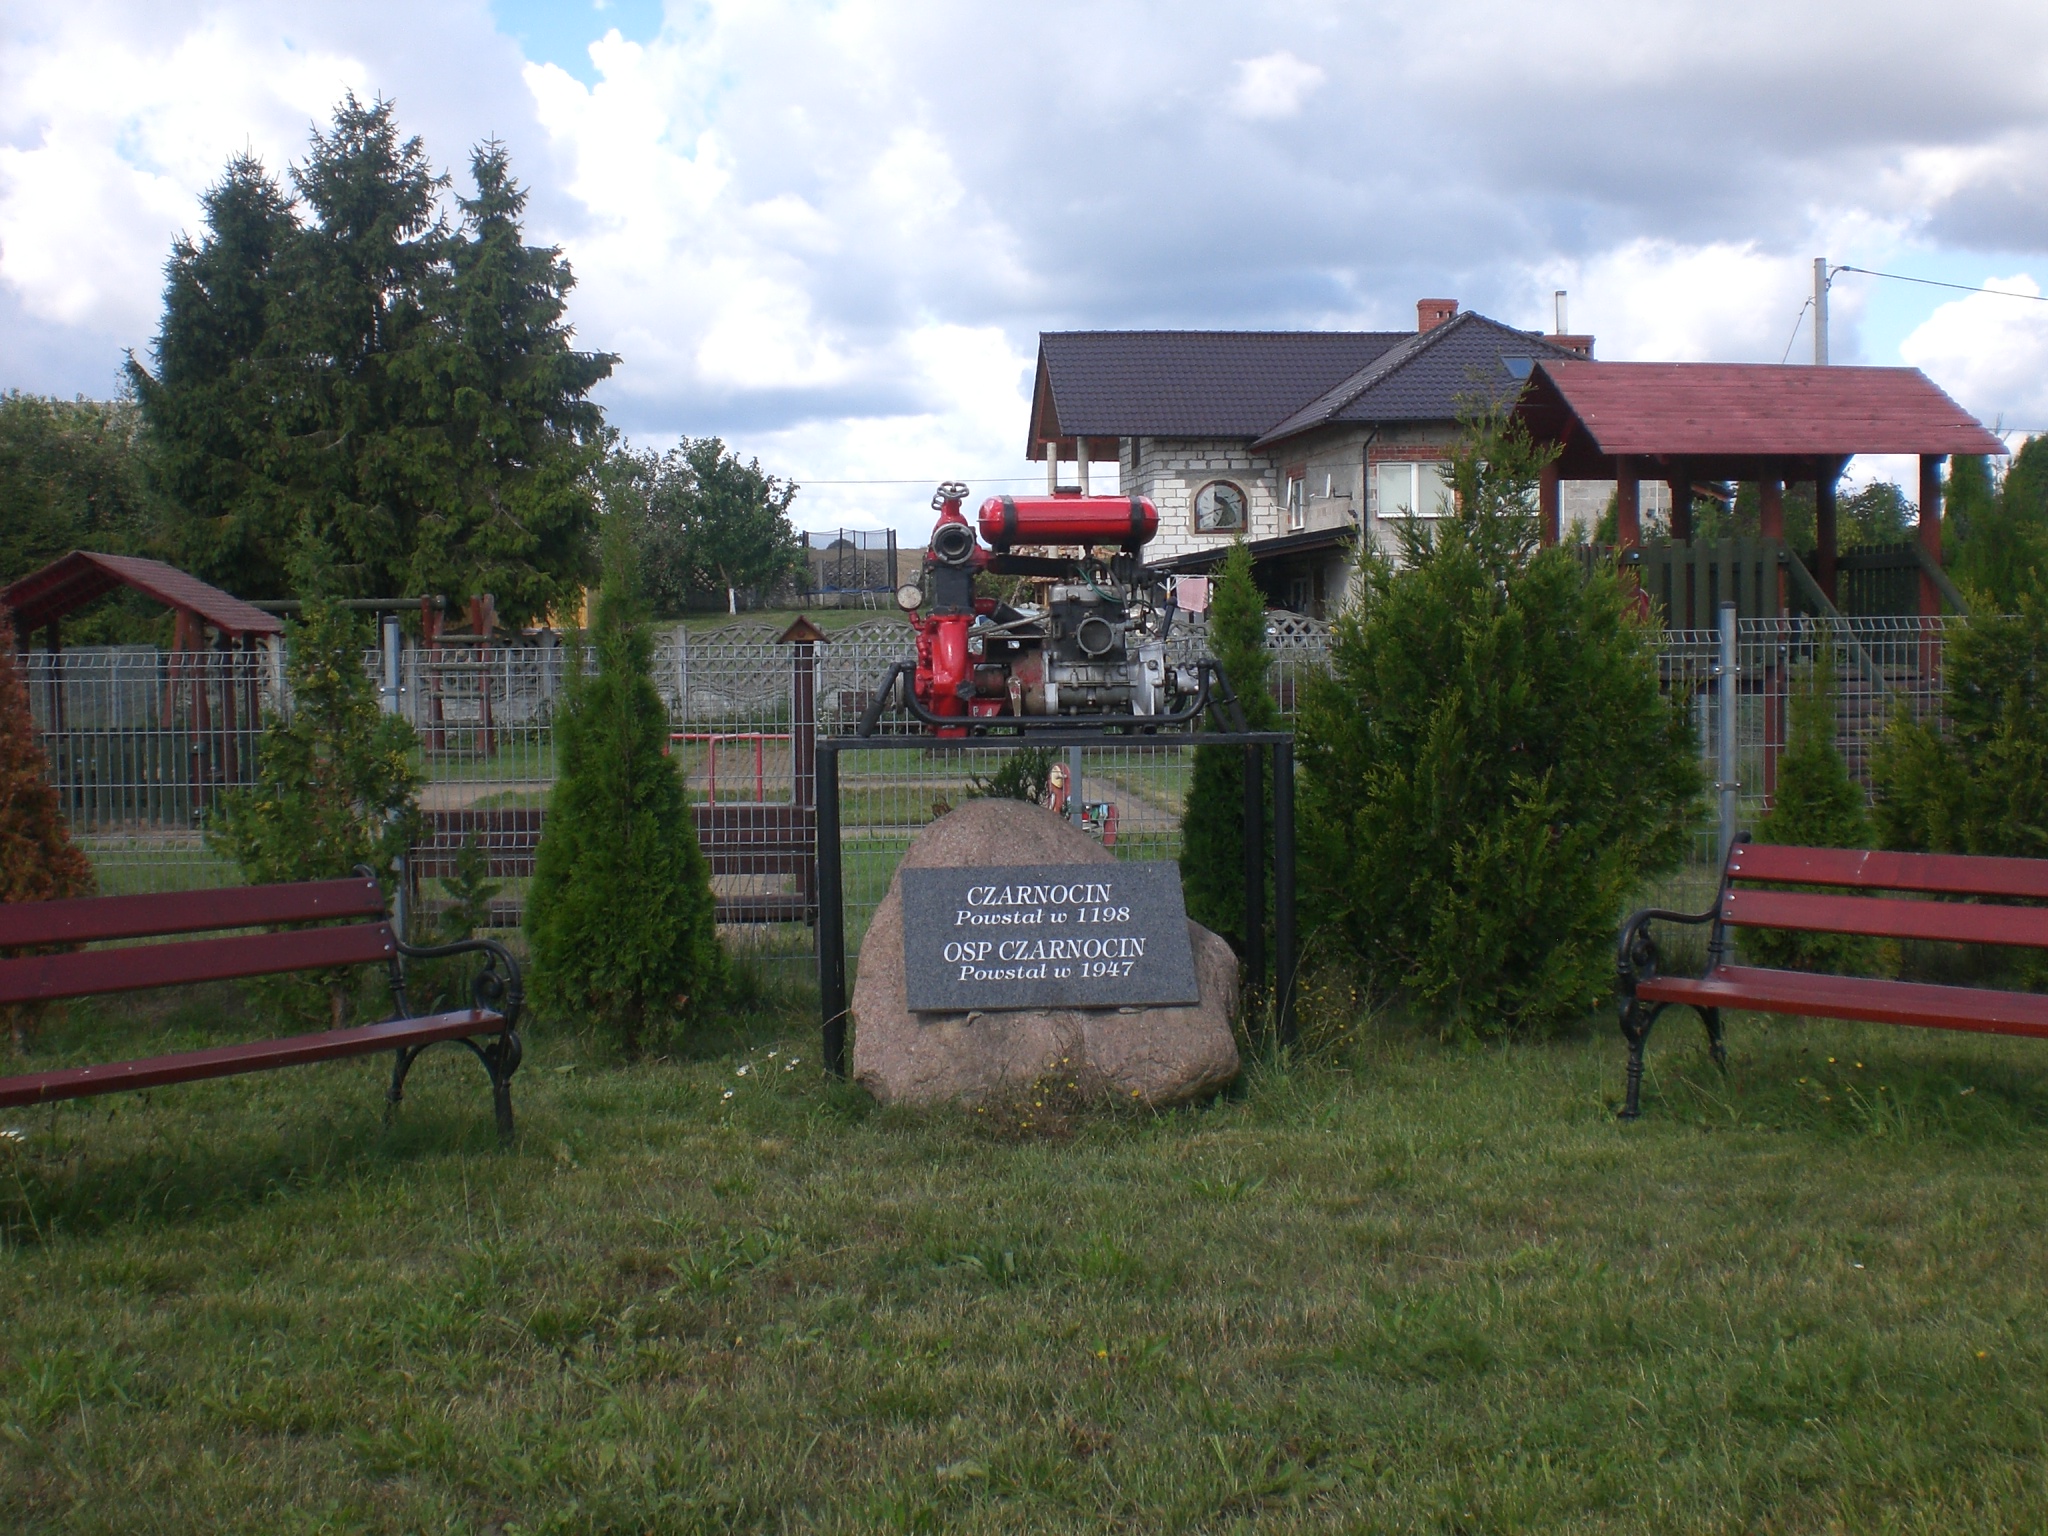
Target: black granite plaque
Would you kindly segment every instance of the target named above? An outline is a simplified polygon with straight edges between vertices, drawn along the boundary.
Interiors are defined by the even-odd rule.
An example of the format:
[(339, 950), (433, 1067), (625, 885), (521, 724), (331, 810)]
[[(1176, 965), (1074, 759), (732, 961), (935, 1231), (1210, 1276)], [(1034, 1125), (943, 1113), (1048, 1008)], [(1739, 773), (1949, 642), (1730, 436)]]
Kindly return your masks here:
[(1163, 862), (1120, 862), (1092, 865), (914, 868), (901, 871), (907, 1005), (914, 1012), (1184, 1005), (1199, 1001), (1178, 866)]

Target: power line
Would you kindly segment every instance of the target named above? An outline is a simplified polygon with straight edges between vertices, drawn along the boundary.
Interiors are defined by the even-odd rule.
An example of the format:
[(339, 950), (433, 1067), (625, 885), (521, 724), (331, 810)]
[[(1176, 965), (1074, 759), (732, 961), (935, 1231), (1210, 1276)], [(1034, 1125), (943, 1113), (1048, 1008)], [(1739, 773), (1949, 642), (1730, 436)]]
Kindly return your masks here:
[(1835, 267), (1831, 275), (1845, 272), (1972, 293), (1982, 293), (2037, 302), (2048, 302), (2048, 295), (2028, 294), (1986, 287), (1966, 285), (1899, 274), (1886, 273), (1844, 264)]
[(1813, 301), (1809, 297), (1802, 305), (1800, 310), (1795, 317), (1795, 322), (1781, 361), (1781, 365), (1789, 360), (1789, 353), (1797, 339), (1799, 331), (1808, 310), (1812, 308)]

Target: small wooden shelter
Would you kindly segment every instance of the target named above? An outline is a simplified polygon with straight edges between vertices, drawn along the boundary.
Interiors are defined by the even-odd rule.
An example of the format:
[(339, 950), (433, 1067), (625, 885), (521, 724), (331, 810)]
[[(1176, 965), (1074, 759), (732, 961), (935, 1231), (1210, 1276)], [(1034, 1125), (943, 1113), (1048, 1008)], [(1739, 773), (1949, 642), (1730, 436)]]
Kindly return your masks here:
[[(163, 662), (154, 729), (68, 731), (66, 700), (72, 679), (62, 663), (53, 660), (43, 678), (48, 749), (74, 823), (137, 815), (139, 800), (171, 790), (201, 808), (217, 788), (241, 782), (242, 763), (260, 726), (263, 663), (253, 652), (285, 632), (280, 619), (175, 567), (147, 558), (76, 551), (7, 586), (0, 601), (12, 614), (19, 648), (29, 650), (32, 634), (41, 631), (53, 656), (61, 652), (62, 619), (119, 587), (127, 587), (172, 609), (175, 617), (172, 647)], [(107, 802), (88, 814), (80, 795)]]
[[(1856, 454), (1913, 455), (1919, 459), (1918, 564), (1921, 613), (1934, 616), (1955, 592), (1941, 572), (1941, 485), (1944, 460), (1951, 454), (2004, 455), (2005, 445), (1916, 368), (1695, 363), (1639, 363), (1544, 359), (1535, 362), (1515, 412), (1536, 442), (1560, 449), (1541, 486), (1542, 538), (1557, 542), (1562, 480), (1613, 480), (1617, 485), (1618, 545), (1625, 550), (1640, 545), (1639, 486), (1643, 480), (1663, 480), (1672, 487), (1672, 544), (1692, 546), (1691, 508), (1697, 484), (1751, 481), (1758, 484), (1763, 538), (1783, 544), (1783, 489), (1788, 482), (1812, 482), (1816, 488), (1816, 585), (1832, 607), (1837, 581), (1836, 487), (1846, 464)], [(1688, 580), (1675, 624), (1697, 622), (1711, 605), (1694, 601), (1697, 583)], [(1732, 601), (1737, 594), (1724, 585), (1720, 595)]]

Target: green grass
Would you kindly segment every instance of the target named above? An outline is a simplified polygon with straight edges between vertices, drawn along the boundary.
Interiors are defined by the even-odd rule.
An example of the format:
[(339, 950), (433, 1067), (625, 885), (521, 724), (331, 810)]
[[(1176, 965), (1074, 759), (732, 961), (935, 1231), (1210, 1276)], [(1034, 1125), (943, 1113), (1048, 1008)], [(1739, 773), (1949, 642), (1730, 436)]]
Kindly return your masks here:
[[(2048, 1424), (2048, 1055), (2023, 1043), (1908, 1031), (1734, 1021), (1727, 1079), (1706, 1065), (1696, 1027), (1659, 1030), (1644, 1121), (1616, 1123), (1622, 1050), (1608, 1027), (1553, 1044), (1460, 1049), (1390, 1026), (1367, 1027), (1336, 1063), (1260, 1072), (1215, 1105), (1154, 1116), (905, 1114), (820, 1080), (808, 1022), (790, 1012), (738, 1018), (676, 1059), (621, 1066), (586, 1039), (536, 1026), (518, 1086), (519, 1145), (495, 1151), (481, 1071), (455, 1050), (429, 1055), (394, 1126), (380, 1122), (381, 1065), (363, 1061), (1, 1115), (27, 1139), (0, 1144), (0, 1527), (28, 1531), (2012, 1531), (2048, 1527), (2042, 1436)], [(99, 1008), (52, 1025), (42, 1059), (234, 1038), (234, 994), (211, 991), (167, 1009)]]

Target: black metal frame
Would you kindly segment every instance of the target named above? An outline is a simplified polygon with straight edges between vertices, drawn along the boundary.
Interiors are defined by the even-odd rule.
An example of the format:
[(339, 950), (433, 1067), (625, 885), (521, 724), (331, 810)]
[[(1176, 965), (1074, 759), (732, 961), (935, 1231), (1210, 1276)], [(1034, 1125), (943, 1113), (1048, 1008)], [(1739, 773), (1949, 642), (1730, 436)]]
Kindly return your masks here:
[[(471, 938), (440, 945), (414, 946), (393, 932), (397, 950), (388, 965), (389, 981), (401, 1018), (418, 1017), (408, 997), (403, 962), (409, 959), (440, 959), (468, 953), (483, 953), (484, 966), (471, 981), (471, 1001), (473, 1010), (498, 1013), (505, 1021), (490, 1045), (482, 1045), (465, 1035), (447, 1043), (439, 1041), (397, 1048), (387, 1098), (387, 1115), (402, 1101), (404, 1084), (415, 1060), (434, 1044), (455, 1043), (467, 1047), (485, 1068), (492, 1086), (495, 1118), (501, 1139), (508, 1144), (515, 1133), (509, 1086), (524, 1054), (517, 1026), (524, 1002), (523, 980), (516, 960), (505, 946), (491, 939)], [(375, 880), (374, 872), (364, 865), (357, 865), (357, 874)]]
[[(1620, 1029), (1628, 1048), (1625, 1104), (1618, 1117), (1627, 1121), (1638, 1118), (1645, 1045), (1656, 1020), (1670, 1004), (1642, 1002), (1636, 995), (1637, 985), (1659, 974), (1660, 955), (1649, 925), (1657, 921), (1694, 925), (1711, 923), (1705, 975), (1709, 975), (1723, 963), (1727, 953), (1727, 932), (1721, 917), (1729, 887), (1729, 859), (1725, 859), (1713, 907), (1697, 914), (1658, 908), (1641, 909), (1623, 923), (1617, 943), (1617, 977), (1620, 1000)], [(1726, 1070), (1726, 1051), (1720, 1009), (1687, 1002), (1700, 1015), (1708, 1037), (1710, 1056), (1719, 1068)], [(1749, 839), (1746, 833), (1738, 833), (1730, 847), (1730, 856)]]
[[(1284, 1047), (1295, 1043), (1296, 947), (1293, 734), (1274, 731), (1175, 732), (1164, 735), (1142, 732), (1142, 717), (1102, 717), (1096, 729), (1078, 728), (1069, 720), (1064, 731), (943, 739), (920, 735), (820, 738), (816, 744), (819, 983), (824, 1064), (832, 1075), (845, 1078), (848, 1000), (840, 830), (839, 756), (848, 751), (926, 750), (957, 745), (1000, 750), (1047, 746), (1159, 745), (1241, 747), (1245, 754), (1244, 834), (1246, 894), (1246, 972), (1255, 979), (1264, 975), (1264, 753), (1271, 750), (1274, 778), (1274, 910), (1275, 1040)], [(987, 722), (1015, 727), (1014, 718)]]

